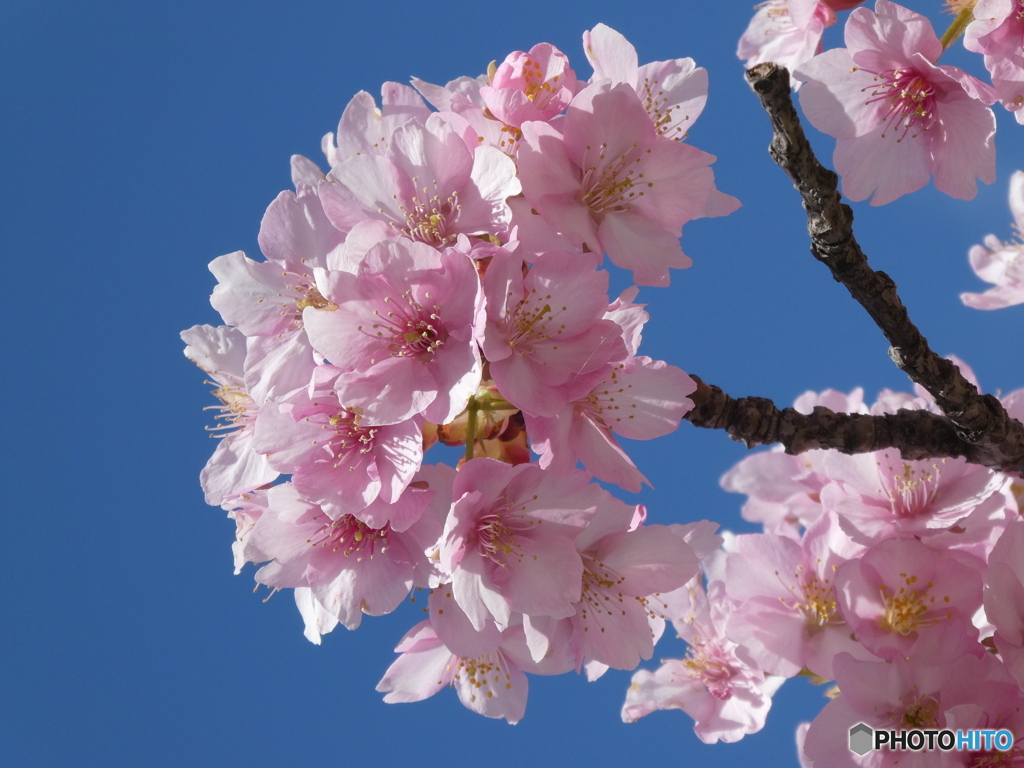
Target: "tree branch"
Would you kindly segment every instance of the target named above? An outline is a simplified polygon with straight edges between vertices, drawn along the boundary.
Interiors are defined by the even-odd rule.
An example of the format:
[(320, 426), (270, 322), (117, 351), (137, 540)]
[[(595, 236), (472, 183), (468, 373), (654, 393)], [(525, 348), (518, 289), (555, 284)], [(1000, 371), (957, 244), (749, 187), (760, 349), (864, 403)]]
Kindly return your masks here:
[[(833, 449), (849, 455), (896, 448), (906, 460), (965, 457), (971, 463), (986, 464), (987, 458), (979, 447), (961, 439), (952, 423), (944, 416), (921, 410), (901, 410), (892, 414), (874, 415), (836, 413), (822, 406), (815, 407), (812, 414), (803, 414), (791, 408), (779, 409), (770, 399), (755, 397), (733, 398), (714, 385), (709, 385), (691, 374), (698, 387), (690, 397), (696, 406), (683, 417), (696, 427), (725, 430), (732, 439), (743, 442), (749, 447), (780, 443), (790, 455), (817, 449)], [(1012, 467), (991, 467), (995, 469), (1012, 469)]]
[(745, 76), (767, 112), (775, 133), (768, 153), (789, 176), (803, 199), (811, 242), (811, 252), (868, 312), (890, 343), (889, 356), (915, 382), (926, 388), (954, 428), (959, 440), (974, 447), (969, 460), (995, 469), (1024, 471), (1024, 426), (1010, 417), (994, 395), (981, 395), (952, 362), (937, 355), (911, 320), (889, 275), (871, 268), (852, 231), (853, 213), (837, 191), (838, 175), (819, 164), (802, 129), (791, 96), (788, 70), (770, 62), (749, 69)]

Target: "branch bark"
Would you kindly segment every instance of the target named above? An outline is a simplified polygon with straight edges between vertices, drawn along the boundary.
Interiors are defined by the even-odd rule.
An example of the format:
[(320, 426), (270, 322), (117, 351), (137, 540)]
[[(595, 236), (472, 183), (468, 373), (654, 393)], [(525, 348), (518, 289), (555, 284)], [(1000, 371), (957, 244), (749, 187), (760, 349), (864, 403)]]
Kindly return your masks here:
[[(890, 343), (889, 356), (910, 378), (928, 391), (947, 418), (959, 443), (953, 445), (945, 436), (942, 444), (962, 453), (935, 453), (930, 456), (963, 455), (974, 463), (1006, 471), (1024, 471), (1024, 426), (1009, 416), (997, 398), (982, 394), (962, 375), (956, 365), (936, 354), (913, 322), (898, 295), (896, 285), (886, 273), (872, 269), (852, 232), (853, 211), (840, 200), (837, 174), (819, 164), (802, 129), (791, 96), (788, 70), (770, 62), (749, 69), (745, 76), (768, 114), (774, 134), (768, 153), (790, 177), (804, 201), (813, 254), (867, 311)], [(860, 428), (840, 421), (833, 426), (861, 436)], [(884, 435), (882, 426), (870, 427)], [(761, 399), (743, 398), (735, 403)], [(913, 417), (923, 424), (925, 417)]]
[[(683, 417), (696, 427), (725, 430), (732, 439), (742, 442), (748, 447), (778, 443), (791, 455), (817, 449), (832, 449), (847, 454), (856, 454), (896, 448), (906, 460), (965, 457), (969, 462), (990, 466), (989, 457), (976, 445), (962, 440), (949, 419), (929, 411), (901, 410), (893, 414), (875, 415), (837, 413), (819, 405), (809, 415), (790, 408), (779, 409), (770, 399), (757, 397), (734, 398), (691, 374), (698, 386), (690, 397), (696, 406)], [(992, 469), (1011, 470), (1015, 467), (997, 466)]]

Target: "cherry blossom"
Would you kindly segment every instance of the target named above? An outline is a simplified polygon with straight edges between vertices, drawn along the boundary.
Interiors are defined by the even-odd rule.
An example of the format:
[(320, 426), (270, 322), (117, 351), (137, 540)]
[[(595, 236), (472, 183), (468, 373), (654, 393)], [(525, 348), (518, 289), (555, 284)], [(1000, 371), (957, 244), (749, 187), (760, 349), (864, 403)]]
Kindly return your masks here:
[[(559, 128), (538, 121), (523, 124), (524, 143), (519, 150), (519, 171), (526, 199), (555, 231), (574, 243), (598, 253), (607, 253), (613, 264), (633, 272), (633, 280), (640, 285), (668, 285), (670, 268), (682, 269), (692, 264), (682, 251), (678, 240), (685, 222), (708, 215), (724, 215), (740, 206), (736, 199), (719, 200), (710, 165), (716, 158), (689, 145), (661, 138), (633, 88), (625, 83), (614, 86), (603, 80), (584, 89), (573, 99)], [(717, 202), (709, 211), (710, 199)]]
[(552, 415), (603, 377), (603, 366), (610, 361), (622, 359), (625, 355), (620, 326), (604, 317), (608, 304), (607, 290), (608, 274), (596, 268), (600, 260), (596, 255), (549, 254), (539, 258), (524, 277), (522, 259), (504, 251), (493, 256), (484, 278), (484, 289), (487, 299), (487, 322), (482, 344), (491, 375), (502, 394), (513, 404), (531, 414)]
[(453, 490), (454, 503), (443, 533), (438, 566), (451, 576), (454, 598), (478, 631), (492, 621), (502, 629), (508, 626), (512, 613), (561, 618), (574, 615), (583, 576), (583, 563), (573, 542), (608, 495), (582, 472), (560, 479), (530, 463), (513, 467), (484, 457), (466, 463), (457, 476)]
[(253, 562), (261, 562), (271, 559), (263, 553), (257, 552), (249, 541), (254, 526), (256, 522), (266, 509), (268, 503), (266, 490), (258, 489), (229, 499), (220, 506), (228, 511), (228, 517), (232, 519), (236, 525), (235, 541), (231, 544), (234, 558), (234, 571), (237, 576), (251, 557)]
[(1024, 124), (1024, 48), (1024, 19), (1022, 15), (1024, 8), (1019, 0), (978, 0), (973, 9), (974, 19), (966, 29), (964, 37), (964, 45), (967, 49), (984, 55), (984, 63), (991, 76), (996, 98), (1005, 108), (1013, 113), (1018, 123)]
[(996, 309), (1024, 303), (1024, 246), (1020, 241), (1024, 227), (1024, 171), (1017, 171), (1011, 176), (1010, 183), (1009, 201), (1016, 232), (1016, 241), (1004, 243), (993, 235), (986, 236), (984, 245), (977, 245), (971, 248), (969, 255), (971, 265), (978, 277), (995, 285), (983, 293), (963, 293), (960, 298), (966, 305), (979, 309)]
[(381, 107), (377, 107), (372, 95), (364, 91), (359, 92), (345, 108), (336, 134), (326, 134), (322, 141), (322, 148), (330, 166), (334, 167), (350, 157), (362, 154), (385, 155), (395, 131), (411, 120), (423, 124), (432, 113), (413, 88), (399, 83), (387, 82), (381, 88)]
[(529, 684), (523, 669), (540, 674), (553, 674), (531, 660), (521, 626), (512, 626), (502, 632), (491, 649), (468, 658), (453, 654), (437, 636), (430, 621), (426, 620), (417, 625), (404, 637), (395, 650), (402, 655), (391, 665), (376, 689), (385, 693), (384, 702), (401, 703), (419, 701), (434, 695), (447, 685), (455, 688), (464, 706), (487, 717), (504, 719), (513, 725), (524, 717)]
[(657, 601), (655, 595), (681, 588), (698, 573), (698, 557), (683, 538), (661, 525), (629, 527), (635, 511), (624, 504), (604, 504), (575, 542), (583, 562), (582, 592), (572, 622), (580, 653), (586, 658), (617, 669), (634, 669), (642, 659), (650, 659), (664, 623), (651, 604)]
[(506, 155), (491, 147), (469, 147), (462, 135), (439, 115), (433, 114), (421, 125), (414, 121), (404, 124), (395, 131), (384, 154), (357, 154), (334, 165), (319, 190), (326, 215), (338, 229), (347, 233), (359, 223), (369, 220), (380, 221), (394, 230), (394, 236), (401, 235), (436, 246), (452, 245), (458, 234), (495, 234), (506, 231), (511, 215), (505, 200), (521, 191), (514, 164)]
[(618, 32), (603, 24), (599, 24), (583, 35), (584, 50), (594, 70), (591, 83), (609, 79), (614, 86), (624, 82), (633, 88), (660, 136), (680, 140), (686, 138), (687, 132), (702, 112), (706, 103), (708, 83), (707, 71), (688, 58), (650, 63), (640, 66), (635, 48)]
[(861, 554), (862, 548), (854, 544), (843, 534), (833, 512), (816, 520), (799, 542), (785, 536), (769, 534), (753, 534), (736, 537), (735, 551), (727, 554), (725, 589), (739, 604), (726, 623), (729, 636), (746, 647), (761, 669), (785, 677), (794, 676), (805, 668), (827, 680), (833, 677), (832, 663), (837, 653), (845, 651), (859, 657), (872, 658), (852, 637), (852, 632), (839, 609), (836, 580), (840, 567)]
[[(859, 722), (881, 729), (949, 729), (977, 727), (980, 715), (985, 728), (1001, 728), (1016, 723), (1020, 704), (1020, 692), (998, 660), (990, 654), (959, 657), (957, 664), (950, 664), (950, 644), (944, 649), (936, 648), (928, 655), (913, 660), (897, 658), (890, 662), (857, 661), (847, 654), (840, 654), (836, 661), (837, 681), (842, 694), (830, 702), (811, 724), (804, 743), (804, 753), (815, 765), (842, 766), (922, 766), (939, 764), (937, 751), (892, 751), (887, 747), (870, 753), (868, 762), (861, 761), (847, 746), (849, 728)], [(966, 764), (982, 765), (982, 762), (970, 763), (976, 755), (960, 753)]]
[(696, 385), (681, 369), (641, 356), (608, 366), (606, 374), (589, 392), (564, 406), (552, 417), (526, 415), (526, 422), (534, 450), (541, 454), (539, 465), (563, 475), (580, 460), (586, 469), (603, 481), (615, 483), (629, 491), (639, 492), (642, 483), (649, 483), (618, 443), (615, 434), (634, 439), (652, 439), (669, 433), (678, 427), (681, 418), (693, 405), (686, 395), (692, 393)]
[(630, 722), (659, 709), (682, 709), (695, 720), (695, 734), (706, 743), (733, 742), (762, 728), (771, 705), (771, 697), (784, 681), (783, 677), (769, 677), (759, 670), (744, 648), (728, 639), (723, 630), (727, 610), (720, 601), (720, 582), (713, 585), (710, 595), (695, 581), (687, 588), (692, 596), (691, 611), (674, 622), (680, 636), (691, 645), (686, 659), (668, 660), (656, 671), (641, 670), (634, 675), (622, 711), (623, 721)]
[(835, 9), (821, 0), (769, 0), (761, 4), (739, 42), (737, 56), (745, 61), (745, 66), (749, 68), (763, 62), (772, 61), (793, 71), (820, 52), (823, 29), (836, 23)]
[(831, 453), (823, 458), (823, 467), (831, 481), (820, 491), (822, 505), (837, 510), (843, 529), (856, 541), (867, 545), (899, 534), (932, 535), (966, 522), (969, 516), (981, 521), (989, 510), (997, 512), (1005, 508), (1006, 500), (1001, 491), (1008, 483), (1004, 476), (960, 459), (944, 459), (907, 461), (889, 450), (853, 456)]
[(310, 386), (312, 391), (300, 393), (284, 404), (265, 405), (256, 428), (255, 446), (279, 472), (292, 475), (292, 483), (302, 498), (319, 505), (334, 519), (352, 514), (376, 529), (388, 523), (396, 530), (404, 530), (419, 517), (420, 510), (398, 502), (419, 468), (422, 460), (421, 418), (417, 417), (392, 425), (370, 426), (362, 424), (353, 412), (341, 404), (331, 385), (340, 373), (334, 366), (318, 367)]
[(994, 115), (987, 106), (994, 98), (989, 87), (954, 66), (934, 64), (943, 48), (926, 18), (888, 0), (877, 0), (875, 13), (863, 7), (853, 11), (845, 27), (846, 47), (826, 51), (797, 69), (793, 76), (807, 84), (800, 90), (800, 103), (808, 120), (820, 130), (838, 139), (833, 161), (843, 180), (843, 195), (856, 202), (871, 197), (871, 205), (883, 205), (924, 186), (933, 175), (937, 189), (958, 199), (972, 199), (977, 191), (976, 180), (991, 184), (995, 177)]
[[(268, 508), (253, 527), (250, 542), (256, 551), (274, 558), (255, 575), (258, 582), (276, 588), (309, 588), (321, 611), (328, 612), (349, 629), (358, 628), (363, 614), (380, 615), (391, 612), (405, 599), (414, 583), (417, 571), (425, 573), (423, 542), (439, 535), (439, 522), (427, 514), (421, 518), (423, 530), (400, 533), (389, 528), (374, 529), (349, 514), (332, 519), (319, 506), (301, 499), (293, 485), (287, 483), (268, 490)], [(429, 493), (410, 489), (410, 493)]]
[(994, 644), (1016, 678), (1024, 684), (1024, 568), (1024, 522), (1018, 520), (1009, 524), (992, 550), (988, 563), (989, 572), (984, 594), (985, 615), (995, 626)]
[(564, 110), (576, 93), (576, 77), (565, 55), (551, 44), (543, 43), (533, 46), (529, 52), (518, 51), (511, 53), (495, 71), (489, 85), (480, 88), (480, 96), (485, 106), (496, 119), (517, 128), (527, 121), (534, 120), (547, 121)]
[(461, 411), (481, 380), (481, 361), (476, 342), (482, 308), (479, 281), (470, 258), (452, 249), (440, 252), (426, 244), (404, 239), (380, 242), (349, 270), (317, 270), (316, 275), (318, 289), (331, 305), (306, 307), (302, 318), (313, 347), (342, 371), (333, 384), (340, 402), (359, 413), (364, 425), (395, 424), (421, 413), (433, 423), (446, 423)]
[(976, 569), (955, 560), (949, 553), (938, 553), (913, 538), (887, 540), (870, 548), (859, 558), (843, 565), (835, 574), (838, 605), (843, 616), (860, 643), (877, 656), (889, 660), (899, 657), (911, 657), (926, 633), (946, 631), (944, 623), (958, 620), (972, 634), (971, 618), (982, 603), (982, 577)]
[(217, 417), (222, 422), (210, 432), (219, 439), (218, 446), (202, 471), (200, 479), (208, 504), (218, 506), (231, 498), (255, 489), (276, 479), (278, 474), (253, 446), (258, 406), (245, 388), (244, 377), (246, 350), (244, 335), (234, 327), (198, 325), (180, 333), (186, 344), (185, 354), (219, 385), (212, 391), (222, 405), (209, 407), (220, 411)]
[[(379, 106), (367, 92), (356, 94), (323, 144), (329, 172), (300, 155), (291, 157), (292, 184), (267, 207), (258, 236), (264, 262), (229, 252), (209, 265), (217, 281), (210, 301), (227, 325), (184, 330), (185, 353), (214, 383), (221, 437), (200, 478), (207, 499), (232, 520), (234, 571), (253, 561), (256, 581), (274, 592), (291, 588), (309, 642), (397, 609), (413, 588), (426, 590), (426, 619), (409, 630), (378, 687), (387, 702), (421, 701), (449, 685), (472, 711), (513, 723), (524, 717), (529, 675), (582, 674), (589, 680), (651, 660), (668, 623), (688, 646), (684, 656), (634, 674), (621, 714), (629, 722), (659, 709), (683, 709), (703, 742), (736, 741), (763, 728), (775, 692), (789, 676), (835, 681), (829, 704), (796, 734), (801, 765), (932, 765), (936, 755), (877, 752), (860, 760), (845, 748), (848, 727), (859, 720), (883, 728), (1024, 728), (1024, 480), (959, 458), (905, 460), (895, 448), (855, 455), (822, 449), (789, 456), (778, 447), (746, 457), (720, 479), (723, 489), (747, 495), (742, 514), (764, 532), (734, 534), (708, 521), (648, 525), (648, 508), (615, 499), (597, 480), (637, 493), (647, 481), (620, 440), (666, 436), (708, 392), (680, 368), (640, 353), (648, 312), (633, 285), (610, 304), (603, 255), (642, 285), (668, 285), (671, 269), (690, 266), (679, 241), (684, 223), (735, 211), (739, 201), (716, 190), (711, 156), (684, 142), (707, 100), (707, 73), (688, 57), (640, 65), (635, 48), (618, 32), (600, 23), (583, 35), (594, 77), (580, 84), (566, 55), (547, 42), (511, 54), (481, 77), (458, 77), (445, 85), (384, 83)], [(1020, 2), (978, 1), (965, 44), (986, 56), (992, 87), (937, 59), (971, 15), (964, 5), (941, 43), (925, 18), (888, 0), (853, 10), (845, 29), (846, 47), (816, 55), (823, 29), (859, 0), (771, 0), (760, 6), (739, 47), (751, 63), (772, 58), (794, 66), (808, 120), (838, 138), (835, 159), (848, 197), (881, 205), (934, 180), (939, 191), (966, 199), (994, 175), (995, 98), (1020, 116)], [(969, 306), (995, 308), (1024, 301), (1021, 245), (990, 237), (971, 251), (972, 267), (995, 288), (963, 297)], [(799, 413), (890, 414), (897, 410), (942, 411), (919, 383), (911, 393), (886, 390), (868, 407), (861, 390), (805, 392), (794, 401)], [(940, 754), (941, 765), (989, 765), (1003, 758), (987, 751)], [(1024, 171), (1011, 178), (1010, 203), (1018, 231), (1024, 228)], [(1024, 388), (1000, 398), (1010, 416), (1024, 419)], [(454, 466), (423, 464), (428, 450), (448, 452)], [(970, 366), (951, 357), (966, 379), (978, 386)], [(1024, 757), (1024, 735), (1004, 757)]]
[(313, 269), (326, 266), (326, 255), (342, 242), (344, 236), (326, 219), (315, 187), (299, 183), (298, 194), (284, 190), (269, 206), (261, 224), (259, 244), (268, 261), (260, 262), (249, 259), (240, 251), (214, 259), (209, 268), (218, 280), (210, 301), (227, 322), (241, 330), (249, 338), (245, 371), (246, 386), (251, 396), (260, 403), (272, 398), (286, 398), (308, 384), (314, 364), (314, 356), (303, 326), (302, 311), (305, 306), (329, 306), (316, 288)]

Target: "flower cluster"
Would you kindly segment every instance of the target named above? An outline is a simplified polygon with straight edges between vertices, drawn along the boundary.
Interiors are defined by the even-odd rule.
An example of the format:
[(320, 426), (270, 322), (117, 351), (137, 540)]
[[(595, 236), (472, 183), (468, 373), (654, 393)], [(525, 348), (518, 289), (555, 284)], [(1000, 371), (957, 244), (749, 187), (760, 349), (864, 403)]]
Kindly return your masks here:
[[(706, 73), (687, 58), (639, 66), (631, 44), (603, 24), (585, 34), (585, 49), (596, 73), (587, 83), (578, 78), (565, 55), (547, 43), (510, 55), (484, 77), (458, 79), (446, 85), (385, 83), (379, 108), (368, 93), (357, 94), (323, 144), (329, 171), (298, 155), (291, 160), (294, 191), (283, 191), (268, 208), (258, 235), (263, 261), (232, 252), (210, 263), (217, 282), (211, 301), (227, 325), (185, 330), (186, 353), (217, 385), (220, 441), (201, 478), (208, 504), (222, 506), (237, 525), (235, 564), (262, 563), (255, 580), (273, 590), (292, 589), (309, 639), (395, 610), (415, 588), (429, 589), (429, 618), (409, 631), (379, 688), (393, 702), (423, 699), (450, 683), (468, 708), (515, 723), (525, 712), (526, 674), (632, 669), (651, 655), (665, 622), (654, 606), (657, 594), (681, 588), (699, 571), (688, 529), (645, 524), (646, 510), (615, 500), (595, 479), (637, 492), (647, 480), (621, 447), (620, 438), (649, 439), (673, 431), (689, 408), (694, 382), (680, 369), (638, 353), (646, 314), (634, 287), (611, 301), (602, 254), (642, 285), (667, 285), (670, 269), (690, 265), (678, 241), (686, 221), (729, 213), (739, 202), (715, 189), (710, 155), (682, 141), (706, 102)], [(424, 463), (424, 452), (436, 443), (463, 447), (459, 468)]]
[[(749, 456), (723, 477), (723, 488), (748, 496), (742, 512), (763, 533), (719, 536), (714, 523), (647, 525), (647, 510), (615, 499), (598, 481), (635, 493), (649, 482), (620, 443), (670, 434), (690, 409), (696, 384), (683, 370), (639, 353), (647, 314), (635, 286), (611, 298), (604, 257), (642, 286), (668, 286), (672, 270), (691, 265), (679, 244), (684, 223), (735, 211), (738, 201), (716, 189), (711, 156), (685, 141), (708, 96), (706, 73), (687, 58), (644, 64), (621, 34), (600, 24), (582, 38), (594, 74), (585, 82), (549, 43), (511, 54), (479, 78), (383, 85), (380, 106), (368, 92), (356, 95), (322, 145), (328, 170), (301, 156), (292, 157), (293, 190), (281, 192), (265, 212), (259, 235), (262, 261), (236, 251), (213, 260), (213, 305), (226, 324), (183, 331), (187, 355), (215, 384), (218, 446), (200, 476), (207, 503), (225, 509), (236, 525), (235, 570), (257, 563), (256, 581), (274, 591), (291, 588), (309, 640), (395, 610), (416, 589), (428, 590), (426, 618), (408, 631), (378, 687), (387, 702), (419, 702), (449, 685), (474, 712), (516, 723), (524, 715), (529, 675), (630, 670), (649, 659), (668, 622), (689, 646), (686, 656), (636, 673), (621, 714), (629, 722), (658, 709), (683, 709), (705, 742), (734, 741), (763, 727), (775, 691), (798, 674), (834, 683), (832, 701), (799, 734), (804, 759), (819, 765), (896, 765), (900, 755), (881, 750), (856, 763), (844, 736), (857, 721), (881, 728), (1008, 728), (1020, 737), (1008, 754), (962, 753), (954, 759), (978, 765), (1024, 760), (1024, 487), (1018, 478), (956, 459), (903, 460), (895, 449), (853, 456), (819, 450), (795, 457), (774, 450)], [(848, 198), (885, 204), (934, 180), (940, 191), (965, 199), (994, 178), (994, 101), (1024, 116), (1021, 3), (980, 0), (959, 10), (968, 49), (984, 54), (992, 85), (936, 61), (955, 35), (938, 38), (925, 18), (888, 0), (861, 9), (859, 0), (768, 0), (739, 44), (741, 58), (790, 64), (808, 120), (838, 139), (835, 159)], [(963, 302), (987, 310), (1024, 301), (1022, 246), (990, 237), (969, 255), (976, 272), (996, 286)], [(921, 388), (915, 394), (886, 391), (868, 406), (861, 391), (805, 393), (795, 408), (880, 415), (902, 409), (939, 411)], [(850, 8), (845, 47), (819, 53), (822, 30)], [(1024, 226), (1024, 171), (1011, 180), (1010, 204), (1019, 230)], [(455, 447), (457, 467), (424, 461), (433, 446)], [(1009, 414), (1024, 421), (1024, 389), (1001, 399)]]
[[(660, 596), (680, 636), (691, 645), (687, 657), (635, 675), (622, 714), (629, 721), (658, 709), (681, 708), (694, 718), (696, 734), (705, 742), (732, 741), (763, 727), (772, 695), (785, 679), (800, 675), (836, 683), (832, 700), (807, 730), (803, 754), (817, 766), (897, 765), (901, 752), (873, 752), (865, 763), (847, 749), (847, 730), (859, 722), (882, 729), (1008, 727), (1020, 740), (1012, 747), (1015, 761), (1024, 757), (1024, 640), (1020, 595), (1024, 594), (1024, 522), (1020, 520), (1024, 490), (1020, 480), (958, 459), (909, 461), (889, 450), (853, 456), (818, 450), (796, 457), (773, 451), (748, 456), (722, 478), (724, 489), (747, 495), (743, 517), (763, 525), (764, 533), (734, 536), (703, 564), (708, 586), (699, 577), (682, 590)], [(883, 414), (902, 408), (938, 410), (922, 390), (915, 395), (885, 391), (871, 407), (864, 404), (859, 390), (847, 395), (833, 391), (804, 394), (794, 406), (806, 414), (819, 404), (841, 412)], [(1024, 418), (1024, 389), (1002, 399), (1011, 415)], [(964, 765), (981, 765), (984, 754), (963, 752)]]

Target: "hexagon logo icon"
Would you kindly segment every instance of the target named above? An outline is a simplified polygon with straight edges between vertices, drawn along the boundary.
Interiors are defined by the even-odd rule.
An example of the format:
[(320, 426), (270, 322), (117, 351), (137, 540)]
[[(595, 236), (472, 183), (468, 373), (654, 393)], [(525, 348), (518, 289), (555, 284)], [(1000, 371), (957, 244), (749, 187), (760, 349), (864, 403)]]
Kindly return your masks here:
[(849, 749), (858, 755), (862, 756), (873, 749), (873, 729), (864, 723), (859, 723), (849, 729)]

